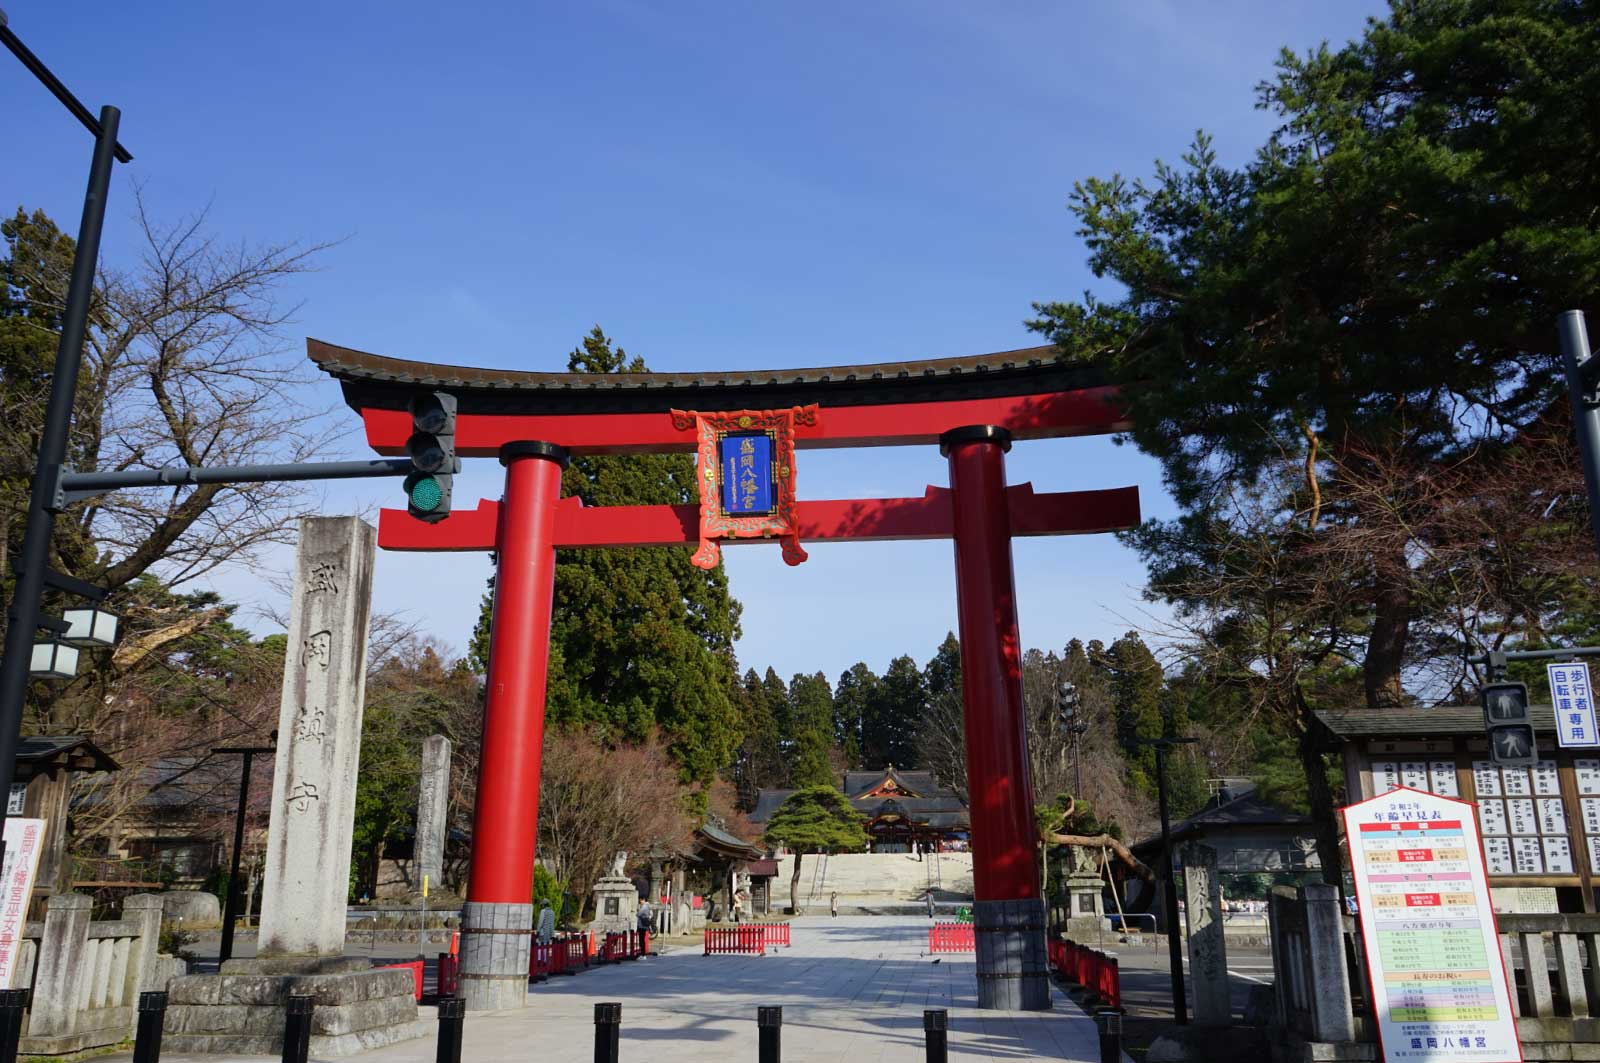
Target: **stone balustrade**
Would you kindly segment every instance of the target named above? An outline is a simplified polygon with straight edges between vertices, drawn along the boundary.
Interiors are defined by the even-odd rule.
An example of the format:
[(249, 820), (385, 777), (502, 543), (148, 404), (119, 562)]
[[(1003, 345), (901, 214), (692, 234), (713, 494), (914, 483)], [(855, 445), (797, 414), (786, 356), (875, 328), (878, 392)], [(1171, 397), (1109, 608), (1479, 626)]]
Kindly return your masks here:
[(12, 980), (13, 988), (31, 988), (33, 993), (19, 1048), (23, 1055), (57, 1055), (119, 1043), (132, 1037), (137, 1021), (136, 1006), (140, 992), (164, 988), (169, 979), (183, 970), (183, 961), (157, 953), (162, 917), (162, 899), (154, 894), (128, 896), (119, 920), (93, 921), (89, 896), (64, 892), (48, 899), (44, 923), (28, 923)]
[[(1271, 899), (1271, 929), (1277, 1022), (1292, 1040), (1310, 1044), (1344, 1044), (1339, 1058), (1377, 1058), (1371, 1005), (1367, 998), (1367, 977), (1357, 919), (1342, 912), (1336, 889), (1318, 884), (1294, 889), (1275, 887)], [(1526, 1061), (1600, 1058), (1600, 914), (1505, 914), (1497, 915), (1499, 941)]]

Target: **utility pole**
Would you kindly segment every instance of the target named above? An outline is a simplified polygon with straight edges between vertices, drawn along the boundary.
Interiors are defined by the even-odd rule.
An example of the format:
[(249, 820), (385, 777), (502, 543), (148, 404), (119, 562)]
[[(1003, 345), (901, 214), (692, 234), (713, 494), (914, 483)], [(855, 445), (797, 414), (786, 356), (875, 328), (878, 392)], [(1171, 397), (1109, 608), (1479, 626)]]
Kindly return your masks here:
[[(40, 609), (54, 524), (56, 477), (65, 457), (100, 243), (113, 161), (129, 162), (133, 157), (116, 141), (121, 112), (113, 106), (102, 107), (98, 121), (14, 33), (0, 11), (0, 41), (96, 137), (46, 410), (34, 469), (23, 540), (14, 565), (16, 577), (0, 669), (0, 794), (9, 794), (13, 779), (35, 633), (40, 624)], [(0, 803), (0, 855), (4, 852), (3, 831), (6, 809)]]
[(1195, 743), (1199, 739), (1170, 737), (1153, 739), (1135, 739), (1135, 744), (1153, 746), (1157, 763), (1158, 801), (1161, 826), (1164, 878), (1164, 906), (1166, 914), (1170, 975), (1174, 1020), (1178, 1025), (1186, 1025), (1188, 1021), (1185, 984), (1182, 963), (1182, 949), (1178, 924), (1179, 916), (1171, 839), (1166, 756), (1172, 746)]

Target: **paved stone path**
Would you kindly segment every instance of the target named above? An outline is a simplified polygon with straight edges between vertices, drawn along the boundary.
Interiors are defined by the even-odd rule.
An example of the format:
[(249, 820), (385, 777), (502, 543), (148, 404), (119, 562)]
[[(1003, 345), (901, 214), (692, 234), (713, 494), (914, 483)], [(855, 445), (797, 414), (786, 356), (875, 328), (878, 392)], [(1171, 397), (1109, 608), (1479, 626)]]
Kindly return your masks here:
[[(1009, 1013), (977, 1010), (973, 958), (969, 955), (923, 956), (928, 921), (918, 917), (820, 917), (793, 920), (793, 947), (763, 956), (705, 956), (691, 949), (548, 981), (531, 989), (529, 1007), (519, 1011), (468, 1014), (462, 1058), (473, 1063), (589, 1063), (593, 1058), (593, 1004), (608, 1000), (622, 1002), (620, 1063), (676, 1063), (757, 1060), (756, 1007), (775, 1003), (784, 1007), (782, 1060), (791, 1063), (923, 1063), (922, 1010), (933, 1006), (949, 1009), (951, 1061), (1039, 1060), (1098, 1061), (1095, 1025), (1076, 1005), (1056, 991), (1052, 1013)], [(373, 1063), (433, 1063), (435, 1046), (431, 1037), (364, 1053), (359, 1059)], [(163, 1055), (164, 1063), (185, 1063), (182, 1057)], [(434, 1008), (420, 1009), (431, 1021)]]

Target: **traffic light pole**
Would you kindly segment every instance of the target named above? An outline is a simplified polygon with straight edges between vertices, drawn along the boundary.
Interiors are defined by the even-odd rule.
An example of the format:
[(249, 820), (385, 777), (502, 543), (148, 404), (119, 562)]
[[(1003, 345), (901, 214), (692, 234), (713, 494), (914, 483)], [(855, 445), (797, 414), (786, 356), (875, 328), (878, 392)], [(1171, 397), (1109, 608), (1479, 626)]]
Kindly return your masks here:
[(241, 775), (228, 889), (226, 895), (218, 963), (223, 963), (231, 959), (235, 933), (235, 922), (239, 915), (241, 888), (240, 876), (242, 847), (251, 780), (253, 755), (276, 753), (275, 746), (222, 748), (211, 750), (215, 754), (242, 754)]
[(1592, 530), (1600, 550), (1600, 366), (1591, 355), (1584, 314), (1579, 310), (1569, 310), (1561, 313), (1557, 323), (1577, 442), (1583, 464)]
[(1147, 745), (1154, 748), (1157, 764), (1158, 801), (1161, 827), (1164, 879), (1164, 906), (1166, 914), (1171, 989), (1174, 1021), (1181, 1026), (1188, 1023), (1185, 983), (1182, 962), (1182, 952), (1177, 894), (1171, 840), (1166, 755), (1172, 746), (1198, 742), (1196, 738), (1160, 738), (1156, 739), (1135, 739), (1135, 745)]

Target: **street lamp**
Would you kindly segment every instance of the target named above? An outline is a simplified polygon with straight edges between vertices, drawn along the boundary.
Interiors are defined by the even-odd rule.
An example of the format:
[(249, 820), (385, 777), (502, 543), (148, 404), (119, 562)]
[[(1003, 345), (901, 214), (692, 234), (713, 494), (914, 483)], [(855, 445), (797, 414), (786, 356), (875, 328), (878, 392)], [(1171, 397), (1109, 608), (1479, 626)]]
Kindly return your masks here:
[[(41, 625), (40, 605), (45, 585), (55, 514), (64, 504), (57, 490), (67, 446), (113, 162), (129, 162), (133, 156), (116, 141), (121, 111), (105, 105), (97, 119), (13, 32), (4, 13), (0, 11), (0, 42), (96, 137), (68, 289), (61, 317), (59, 340), (31, 483), (31, 491), (20, 548), (13, 559), (16, 574), (3, 653), (0, 657), (0, 793), (9, 793), (20, 737), (25, 693), (37, 650), (33, 638)], [(59, 637), (49, 654), (51, 666), (66, 666)], [(6, 808), (0, 805), (0, 854), (4, 853), (3, 828)], [(88, 635), (96, 634), (92, 623)]]
[(98, 602), (88, 606), (64, 610), (62, 618), (68, 626), (68, 630), (59, 636), (59, 641), (71, 646), (83, 648), (107, 648), (115, 644), (119, 617), (100, 608)]
[(76, 676), (80, 649), (57, 638), (33, 645), (28, 675), (33, 678), (70, 679)]

